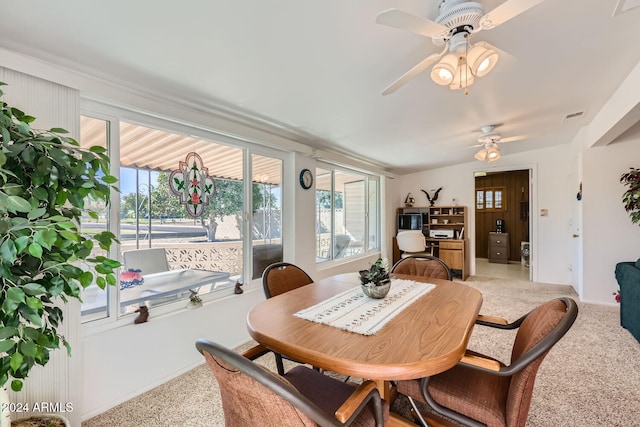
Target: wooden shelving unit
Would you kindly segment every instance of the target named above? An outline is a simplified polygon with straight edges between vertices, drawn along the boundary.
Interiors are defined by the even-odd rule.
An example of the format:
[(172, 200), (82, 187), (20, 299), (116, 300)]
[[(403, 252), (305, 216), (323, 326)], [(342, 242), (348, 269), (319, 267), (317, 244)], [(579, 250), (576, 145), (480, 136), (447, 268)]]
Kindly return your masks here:
[[(454, 273), (465, 281), (469, 275), (470, 265), (468, 251), (467, 226), (467, 206), (430, 206), (428, 207), (403, 207), (397, 209), (397, 214), (422, 213), (422, 231), (425, 236), (427, 246), (433, 247), (433, 253), (445, 262)], [(400, 253), (394, 238), (394, 248), (393, 252), (394, 263), (400, 259)], [(436, 233), (441, 230), (441, 235), (453, 235), (449, 238), (431, 237), (432, 231)]]

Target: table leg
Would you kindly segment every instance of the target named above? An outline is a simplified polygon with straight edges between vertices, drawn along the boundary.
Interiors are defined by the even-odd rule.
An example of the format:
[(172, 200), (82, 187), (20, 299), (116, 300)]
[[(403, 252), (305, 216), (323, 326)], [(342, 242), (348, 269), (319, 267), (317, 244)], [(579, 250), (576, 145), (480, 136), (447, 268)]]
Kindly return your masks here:
[(379, 392), (382, 399), (386, 400), (390, 404), (392, 404), (397, 394), (395, 388), (390, 381), (382, 380), (372, 380), (375, 382)]

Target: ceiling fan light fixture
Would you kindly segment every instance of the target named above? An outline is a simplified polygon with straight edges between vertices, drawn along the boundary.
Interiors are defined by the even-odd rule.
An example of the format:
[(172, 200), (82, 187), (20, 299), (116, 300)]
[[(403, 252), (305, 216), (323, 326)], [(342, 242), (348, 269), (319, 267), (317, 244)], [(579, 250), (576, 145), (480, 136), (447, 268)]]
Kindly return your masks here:
[(456, 70), (454, 77), (449, 86), (451, 90), (455, 90), (466, 89), (471, 86), (474, 82), (474, 77), (469, 66), (465, 61), (464, 58), (461, 58), (460, 63)]
[(487, 157), (487, 149), (484, 148), (480, 150), (475, 154), (474, 158), (480, 161), (485, 161)]
[(486, 75), (494, 68), (498, 61), (499, 57), (497, 51), (491, 48), (487, 48), (480, 44), (475, 44), (469, 51), (467, 57), (467, 62), (471, 68), (472, 73), (476, 76), (481, 77)]
[(498, 145), (494, 142), (487, 150), (487, 160), (490, 162), (497, 160), (501, 157), (500, 151)]
[(441, 85), (449, 85), (453, 80), (455, 76), (458, 65), (458, 59), (456, 55), (450, 54), (446, 54), (432, 69), (431, 74), (431, 78), (436, 84)]

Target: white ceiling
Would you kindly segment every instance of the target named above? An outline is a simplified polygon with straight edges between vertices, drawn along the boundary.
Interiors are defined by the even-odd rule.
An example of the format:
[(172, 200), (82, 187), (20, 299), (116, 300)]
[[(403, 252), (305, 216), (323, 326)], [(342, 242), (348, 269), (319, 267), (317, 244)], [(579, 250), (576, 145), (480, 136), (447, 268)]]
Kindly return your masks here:
[[(481, 126), (497, 123), (503, 137), (526, 134), (530, 138), (501, 145), (503, 155), (571, 142), (580, 127), (587, 125), (640, 59), (636, 33), (640, 20), (640, 7), (612, 16), (618, 0), (548, 0), (496, 28), (478, 33), (473, 40), (487, 42), (505, 52), (494, 70), (471, 86), (469, 95), (433, 84), (427, 70), (391, 95), (382, 96), (380, 91), (425, 57), (440, 50), (427, 38), (374, 23), (378, 13), (392, 7), (434, 20), (440, 0), (334, 0), (312, 1), (288, 0), (194, 0), (181, 2), (151, 1), (22, 0), (1, 6), (0, 46), (137, 89), (178, 96), (202, 106), (219, 108), (272, 125), (278, 132), (315, 147), (353, 153), (397, 174), (473, 160), (475, 141)], [(496, 7), (502, 0), (479, 0), (486, 12)], [(584, 110), (582, 117), (564, 121), (565, 115)]]

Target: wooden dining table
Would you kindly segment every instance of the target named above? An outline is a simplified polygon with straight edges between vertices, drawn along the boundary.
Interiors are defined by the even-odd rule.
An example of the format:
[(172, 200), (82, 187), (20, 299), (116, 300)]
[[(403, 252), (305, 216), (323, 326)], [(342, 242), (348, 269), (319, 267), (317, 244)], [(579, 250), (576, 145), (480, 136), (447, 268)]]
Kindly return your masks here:
[(393, 401), (394, 393), (391, 381), (420, 378), (437, 374), (455, 366), (463, 357), (473, 327), (482, 303), (482, 294), (477, 290), (460, 282), (395, 274), (395, 278), (435, 284), (435, 288), (407, 306), (373, 335), (363, 335), (296, 317), (294, 313), (319, 303), (341, 292), (360, 286), (357, 272), (333, 276), (276, 296), (258, 304), (247, 315), (247, 325), (250, 336), (256, 341), (269, 349), (326, 370), (358, 378), (370, 379), (377, 382), (381, 396), (389, 402)]

